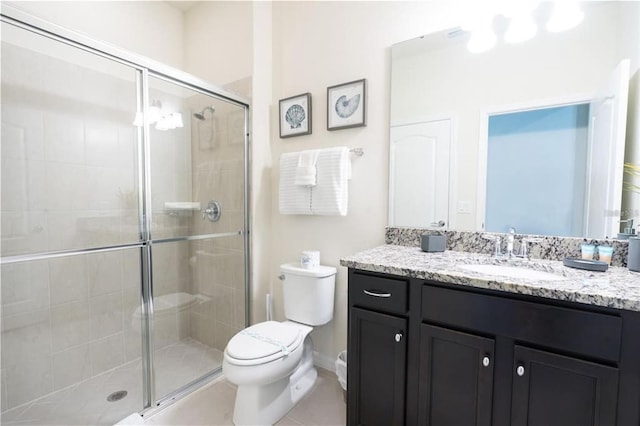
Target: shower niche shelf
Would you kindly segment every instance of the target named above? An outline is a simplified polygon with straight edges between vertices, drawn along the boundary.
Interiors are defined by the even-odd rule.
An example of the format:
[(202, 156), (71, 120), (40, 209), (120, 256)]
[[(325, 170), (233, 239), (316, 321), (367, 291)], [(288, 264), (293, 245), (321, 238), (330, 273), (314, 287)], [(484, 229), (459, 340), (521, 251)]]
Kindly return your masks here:
[(200, 211), (201, 206), (199, 202), (164, 202), (164, 209), (165, 213), (171, 216), (190, 216), (195, 211)]

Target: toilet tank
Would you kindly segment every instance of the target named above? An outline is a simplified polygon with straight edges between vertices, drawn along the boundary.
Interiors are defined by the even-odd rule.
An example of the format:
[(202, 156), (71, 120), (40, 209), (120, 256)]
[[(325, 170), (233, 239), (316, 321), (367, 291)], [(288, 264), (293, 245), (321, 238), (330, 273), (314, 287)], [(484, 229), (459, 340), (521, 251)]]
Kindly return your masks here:
[(299, 263), (288, 263), (280, 266), (280, 270), (284, 277), (283, 282), (284, 308), (286, 318), (293, 321), (313, 326), (319, 326), (327, 323), (333, 318), (336, 268), (322, 265), (314, 269), (303, 268)]

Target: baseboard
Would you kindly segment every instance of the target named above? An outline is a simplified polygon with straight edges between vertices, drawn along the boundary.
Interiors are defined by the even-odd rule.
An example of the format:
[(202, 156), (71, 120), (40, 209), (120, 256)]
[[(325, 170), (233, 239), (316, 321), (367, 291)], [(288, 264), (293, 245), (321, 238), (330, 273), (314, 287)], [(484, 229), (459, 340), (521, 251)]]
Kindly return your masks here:
[(316, 351), (314, 351), (313, 355), (314, 365), (321, 368), (334, 372), (335, 372), (335, 358), (322, 354)]

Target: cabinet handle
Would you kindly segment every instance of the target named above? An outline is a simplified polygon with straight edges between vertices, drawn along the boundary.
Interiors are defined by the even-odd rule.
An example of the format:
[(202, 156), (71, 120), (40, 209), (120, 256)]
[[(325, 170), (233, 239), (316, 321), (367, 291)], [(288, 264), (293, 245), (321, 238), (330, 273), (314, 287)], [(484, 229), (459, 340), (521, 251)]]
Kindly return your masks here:
[(392, 296), (391, 293), (386, 293), (372, 292), (367, 290), (363, 290), (364, 294), (375, 297), (386, 298), (388, 298)]
[(399, 333), (396, 333), (395, 337), (395, 341), (399, 343), (402, 339), (403, 335), (401, 332), (397, 332)]
[(485, 367), (488, 367), (490, 364), (490, 360), (489, 356), (485, 356), (482, 361), (482, 365)]
[(525, 372), (525, 369), (523, 365), (518, 365), (516, 369), (516, 374), (520, 377), (524, 376)]

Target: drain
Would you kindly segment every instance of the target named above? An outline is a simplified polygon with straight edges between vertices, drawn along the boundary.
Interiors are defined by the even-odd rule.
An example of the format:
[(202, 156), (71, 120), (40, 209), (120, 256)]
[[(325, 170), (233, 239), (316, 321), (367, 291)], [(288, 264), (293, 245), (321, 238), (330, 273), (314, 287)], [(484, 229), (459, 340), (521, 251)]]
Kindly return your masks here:
[(112, 393), (107, 397), (107, 401), (112, 402), (118, 401), (122, 399), (127, 396), (128, 392), (125, 390), (121, 390)]

